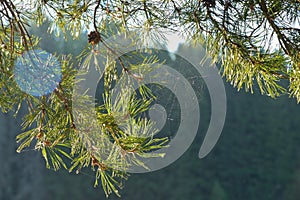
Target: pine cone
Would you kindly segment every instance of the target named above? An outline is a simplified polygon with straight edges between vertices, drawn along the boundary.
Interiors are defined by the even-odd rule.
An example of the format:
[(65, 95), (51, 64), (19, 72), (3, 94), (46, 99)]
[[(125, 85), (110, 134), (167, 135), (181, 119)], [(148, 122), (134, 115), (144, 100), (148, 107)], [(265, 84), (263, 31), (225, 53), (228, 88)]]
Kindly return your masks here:
[(91, 31), (88, 35), (88, 43), (91, 43), (93, 45), (98, 44), (100, 42), (101, 38), (100, 33), (96, 31)]
[(216, 3), (215, 0), (203, 0), (205, 6), (210, 7), (215, 7)]

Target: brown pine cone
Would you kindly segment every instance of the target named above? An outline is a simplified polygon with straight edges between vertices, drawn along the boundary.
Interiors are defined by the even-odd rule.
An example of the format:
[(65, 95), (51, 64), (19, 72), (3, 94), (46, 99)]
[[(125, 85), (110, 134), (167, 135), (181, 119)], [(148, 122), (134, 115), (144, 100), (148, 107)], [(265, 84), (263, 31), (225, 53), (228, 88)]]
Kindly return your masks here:
[(101, 38), (100, 33), (96, 31), (91, 31), (88, 35), (88, 43), (91, 43), (93, 45), (98, 44), (100, 42)]
[(215, 0), (203, 0), (205, 6), (210, 7), (215, 7), (216, 3)]

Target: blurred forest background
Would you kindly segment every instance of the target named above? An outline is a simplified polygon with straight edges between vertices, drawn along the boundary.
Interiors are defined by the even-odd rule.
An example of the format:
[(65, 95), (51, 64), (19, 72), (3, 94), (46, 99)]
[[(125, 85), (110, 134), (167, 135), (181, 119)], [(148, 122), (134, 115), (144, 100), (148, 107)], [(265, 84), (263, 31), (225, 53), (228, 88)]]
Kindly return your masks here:
[[(122, 199), (164, 200), (168, 199), (177, 200), (193, 199), (202, 200), (298, 200), (300, 195), (300, 108), (294, 100), (284, 96), (276, 100), (260, 95), (258, 90), (252, 95), (243, 91), (238, 92), (226, 82), (227, 106), (227, 116), (224, 129), (220, 139), (212, 152), (203, 159), (198, 159), (198, 152), (209, 123), (210, 115), (210, 101), (208, 93), (203, 82), (199, 81), (193, 84), (199, 91), (198, 96), (201, 113), (201, 121), (197, 137), (190, 148), (181, 158), (171, 165), (161, 170), (145, 174), (132, 174), (125, 183), (125, 188), (121, 191)], [(15, 137), (20, 131), (21, 118), (26, 110), (22, 109), (15, 119), (12, 114), (0, 114), (0, 161), (1, 165), (0, 188), (0, 199), (11, 200), (63, 200), (67, 199), (78, 200), (95, 200), (106, 199), (101, 188), (93, 188), (94, 175), (83, 172), (77, 175), (62, 170), (58, 172), (46, 169), (41, 154), (31, 150), (17, 154), (16, 149)], [(38, 35), (42, 38), (40, 47), (49, 52), (55, 52), (78, 55), (87, 44), (87, 35), (83, 35), (79, 41), (64, 41), (63, 37), (55, 37), (46, 33), (47, 23), (39, 28), (33, 28), (31, 32)], [(172, 60), (168, 53), (162, 53), (159, 59), (166, 60), (168, 65), (173, 67), (180, 71), (187, 77), (192, 77), (193, 73), (187, 63), (179, 58)], [(176, 126), (167, 123), (162, 132), (176, 132)], [(189, 51), (193, 54), (193, 49), (188, 49), (181, 45), (177, 51)], [(161, 100), (167, 104), (177, 102), (166, 98)], [(109, 199), (119, 199), (112, 195)]]

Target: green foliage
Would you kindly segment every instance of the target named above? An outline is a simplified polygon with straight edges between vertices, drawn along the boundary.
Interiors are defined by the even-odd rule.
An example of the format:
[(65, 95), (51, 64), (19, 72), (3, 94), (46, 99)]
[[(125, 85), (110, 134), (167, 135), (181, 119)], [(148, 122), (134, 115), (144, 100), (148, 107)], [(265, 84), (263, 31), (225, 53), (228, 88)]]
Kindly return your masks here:
[[(108, 1), (58, 0), (33, 0), (26, 4), (21, 1), (4, 0), (0, 2), (0, 77), (0, 106), (3, 113), (13, 110), (17, 113), (23, 103), (29, 112), (24, 117), (22, 126), (24, 132), (17, 136), (18, 152), (31, 147), (41, 152), (46, 162), (47, 167), (56, 170), (62, 167), (71, 171), (89, 167), (95, 170), (96, 186), (99, 178), (106, 195), (113, 192), (118, 195), (117, 187), (122, 187), (121, 180), (127, 177), (123, 172), (135, 165), (148, 168), (138, 157), (164, 157), (152, 151), (167, 147), (167, 138), (157, 138), (154, 123), (143, 116), (155, 97), (149, 88), (140, 84), (138, 93), (127, 86), (129, 81), (139, 81), (143, 79), (143, 75), (152, 70), (147, 67), (158, 62), (155, 56), (150, 56), (151, 50), (147, 50), (148, 55), (143, 57), (143, 52), (135, 52), (141, 55), (135, 60), (127, 56), (122, 56), (115, 59), (119, 52), (103, 42), (105, 38), (120, 32), (136, 31), (142, 41), (134, 41), (133, 45), (138, 46), (142, 44), (162, 44), (164, 39), (160, 31), (162, 28), (174, 31), (179, 31), (188, 39), (201, 42), (215, 62), (220, 61), (222, 65), (220, 70), (229, 82), (239, 89), (243, 88), (253, 93), (256, 84), (262, 94), (266, 94), (274, 98), (287, 93), (300, 103), (299, 40), (299, 1), (289, 0), (283, 2), (278, 0), (270, 1), (261, 0), (245, 1), (197, 1), (193, 0), (181, 1), (166, 0), (162, 1), (126, 1), (112, 0)], [(36, 24), (52, 33), (52, 39), (62, 41), (62, 37), (70, 42), (68, 49), (79, 49), (82, 53), (76, 50), (76, 55), (67, 55), (74, 52), (59, 50), (54, 53), (62, 65), (62, 79), (51, 94), (38, 97), (27, 94), (20, 90), (14, 78), (14, 62), (26, 51), (39, 49), (44, 35), (28, 32), (30, 24)], [(87, 95), (75, 97), (82, 107), (76, 113), (73, 103), (77, 80), (79, 65), (84, 66), (86, 70), (95, 65), (100, 74), (104, 76), (103, 104), (96, 106), (97, 120), (89, 121), (91, 112), (85, 105), (95, 105), (95, 99)], [(77, 48), (73, 42), (87, 34), (92, 28), (96, 37), (90, 40), (90, 45), (82, 44)], [(96, 48), (99, 41), (111, 54), (105, 54)], [(122, 89), (116, 93), (112, 89), (115, 82), (119, 82)], [(106, 55), (105, 63), (98, 63), (97, 57)], [(47, 51), (62, 46), (49, 45)], [(95, 129), (89, 129), (90, 126), (100, 127), (101, 132)], [(77, 126), (78, 120), (82, 123), (84, 130)], [(111, 98), (116, 98), (115, 104), (111, 103)], [(270, 45), (278, 40), (277, 46)], [(125, 80), (119, 78), (125, 76)]]

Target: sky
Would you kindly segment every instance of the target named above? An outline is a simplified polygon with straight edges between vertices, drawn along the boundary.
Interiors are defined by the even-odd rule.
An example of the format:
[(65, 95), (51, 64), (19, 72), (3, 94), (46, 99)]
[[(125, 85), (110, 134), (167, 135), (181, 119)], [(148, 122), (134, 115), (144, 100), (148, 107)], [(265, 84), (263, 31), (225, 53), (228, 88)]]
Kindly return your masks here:
[(185, 39), (178, 35), (180, 34), (176, 33), (172, 32), (174, 33), (171, 33), (167, 34), (167, 40), (168, 38), (167, 46), (168, 50), (173, 53), (176, 51), (180, 43), (184, 43)]

